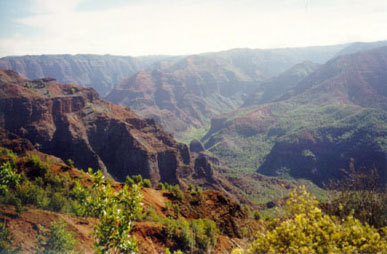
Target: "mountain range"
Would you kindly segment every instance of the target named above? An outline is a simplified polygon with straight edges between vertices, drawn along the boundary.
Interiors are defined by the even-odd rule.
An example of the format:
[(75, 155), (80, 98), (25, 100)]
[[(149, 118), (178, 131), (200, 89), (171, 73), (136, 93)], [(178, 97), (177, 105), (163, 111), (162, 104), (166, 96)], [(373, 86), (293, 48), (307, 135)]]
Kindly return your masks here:
[[(141, 174), (155, 183), (165, 181), (186, 187), (188, 183), (196, 183), (223, 191), (228, 195), (249, 202), (269, 188), (275, 185), (306, 179), (322, 186), (330, 180), (347, 176), (350, 168), (366, 171), (376, 167), (382, 180), (386, 183), (387, 139), (386, 91), (387, 69), (386, 61), (387, 41), (370, 43), (358, 43), (318, 47), (271, 49), (239, 49), (186, 56), (125, 57), (121, 56), (61, 55), (6, 57), (0, 59), (0, 67), (20, 72), (24, 77), (8, 71), (1, 71), (2, 81), (0, 127), (13, 134), (26, 139), (43, 152), (56, 155), (64, 160), (71, 158), (79, 168), (102, 168), (117, 180), (124, 180), (126, 175)], [(194, 138), (191, 148), (174, 140), (173, 136), (188, 145)], [(101, 99), (98, 93), (107, 100), (123, 106), (118, 106)], [(83, 86), (59, 83), (77, 83)]]
[(11, 57), (4, 57), (0, 59), (0, 68), (14, 70), (26, 78), (31, 80), (49, 77), (54, 78), (60, 82), (65, 83), (73, 83), (88, 87), (94, 88), (101, 96), (105, 96), (118, 82), (130, 75), (135, 73), (140, 70), (146, 69), (155, 63), (163, 59), (172, 57), (160, 56), (138, 57), (136, 58), (128, 56), (96, 55), (79, 54), (81, 55), (38, 55)]
[(213, 118), (210, 130), (203, 139), (206, 148), (227, 162), (230, 167), (245, 170), (256, 170), (261, 173), (274, 176), (290, 176), (296, 178), (307, 178), (320, 185), (332, 179), (337, 179), (346, 175), (351, 167), (361, 170), (376, 168), (382, 180), (386, 183), (387, 133), (387, 92), (386, 88), (387, 72), (387, 46), (351, 54), (337, 56), (320, 67), (305, 63), (294, 67), (271, 80), (262, 91), (255, 91), (246, 101), (245, 106), (233, 112)]

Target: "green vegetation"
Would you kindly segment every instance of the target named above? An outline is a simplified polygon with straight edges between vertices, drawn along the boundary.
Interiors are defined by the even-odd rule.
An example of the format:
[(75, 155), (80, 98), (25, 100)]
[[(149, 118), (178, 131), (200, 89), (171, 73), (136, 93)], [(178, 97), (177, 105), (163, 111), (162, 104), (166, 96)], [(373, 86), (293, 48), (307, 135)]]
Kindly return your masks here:
[(152, 184), (150, 180), (148, 179), (144, 179), (143, 182), (143, 187), (150, 188), (152, 188)]
[[(280, 193), (287, 194), (288, 190), (276, 184), (267, 184), (261, 181), (258, 173), (270, 176), (278, 176), (292, 187), (298, 184), (303, 184), (301, 179), (310, 179), (321, 187), (309, 186), (307, 190), (322, 199), (325, 194), (321, 188), (323, 182), (327, 183), (330, 177), (336, 177), (339, 173), (334, 170), (345, 167), (353, 156), (360, 165), (364, 162), (358, 157), (365, 151), (378, 158), (379, 162), (365, 162), (369, 164), (378, 163), (379, 175), (383, 172), (382, 154), (387, 153), (387, 116), (385, 112), (378, 109), (366, 109), (353, 105), (345, 105), (329, 103), (322, 106), (317, 104), (309, 103), (302, 104), (288, 101), (243, 108), (224, 116), (223, 122), (218, 129), (214, 129), (201, 140), (205, 145), (206, 149), (221, 159), (227, 167), (221, 168), (222, 174), (226, 175), (232, 182), (240, 182), (243, 178), (243, 183), (235, 185), (239, 189), (239, 193), (254, 204), (259, 205), (281, 198)], [(316, 144), (312, 149), (309, 144)], [(286, 151), (289, 157), (285, 157)]]
[[(172, 198), (172, 202), (169, 201), (165, 203), (166, 208), (167, 218), (161, 217), (151, 208), (147, 208), (143, 219), (149, 221), (149, 220), (162, 225), (162, 229), (165, 235), (175, 243), (173, 249), (176, 251), (180, 250), (187, 251), (194, 251), (199, 250), (200, 252), (208, 253), (216, 244), (216, 237), (219, 232), (215, 222), (209, 219), (196, 219), (188, 220), (181, 216), (180, 213), (181, 205), (184, 200), (184, 193), (178, 185), (170, 185), (167, 183), (162, 184), (164, 190), (168, 190), (168, 194)], [(202, 190), (197, 185), (196, 188), (189, 193), (192, 198), (189, 203), (201, 203), (203, 198)]]
[(16, 164), (16, 160), (17, 156), (16, 154), (12, 152), (8, 149), (1, 147), (0, 148), (0, 156), (3, 156), (7, 159), (4, 159), (0, 157), (0, 163), (7, 162), (11, 163), (11, 166), (15, 166)]
[(40, 233), (37, 238), (38, 245), (42, 252), (38, 253), (50, 254), (67, 253), (74, 253), (74, 249), (77, 242), (74, 237), (74, 233), (67, 230), (67, 224), (62, 220), (57, 221), (51, 224), (50, 228), (47, 229), (41, 226), (39, 228)]
[(200, 219), (188, 221), (183, 218), (176, 219), (166, 218), (158, 218), (158, 222), (164, 226), (163, 229), (166, 235), (176, 243), (176, 249), (179, 249), (187, 251), (195, 250), (197, 249), (201, 251), (208, 252), (215, 246), (216, 242), (216, 237), (219, 231), (214, 221), (207, 219)]
[(42, 80), (37, 80), (35, 81), (29, 82), (25, 82), (24, 85), (24, 87), (31, 89), (39, 89), (44, 88), (46, 87), (46, 83)]
[(20, 177), (11, 167), (11, 163), (7, 162), (0, 166), (0, 195), (4, 195), (8, 194), (10, 188), (15, 188), (19, 183)]
[[(256, 239), (249, 248), (248, 253), (382, 253), (387, 251), (387, 237), (386, 239), (387, 228), (383, 228), (379, 231), (373, 227), (362, 223), (351, 214), (343, 219), (324, 214), (318, 206), (318, 201), (303, 188), (295, 189), (291, 192), (284, 208), (285, 213), (284, 217), (267, 221), (259, 231)], [(244, 253), (241, 249), (233, 251), (233, 253)]]
[(165, 190), (165, 185), (161, 182), (159, 182), (156, 189), (161, 190)]
[(129, 185), (135, 184), (139, 184), (144, 187), (148, 188), (152, 188), (152, 184), (150, 180), (151, 179), (143, 179), (141, 175), (133, 175), (131, 176), (126, 176), (126, 178), (125, 183)]
[[(142, 178), (134, 178), (141, 183), (130, 186), (126, 184), (119, 190), (113, 190), (110, 179), (105, 179), (101, 171), (93, 172), (89, 169), (88, 176), (93, 184), (90, 188), (82, 185), (79, 179), (72, 180), (68, 174), (54, 174), (46, 162), (42, 162), (38, 156), (32, 155), (22, 159), (24, 163), (29, 169), (27, 173), (29, 180), (25, 173), (17, 173), (8, 162), (3, 163), (0, 168), (2, 194), (0, 198), (0, 203), (14, 205), (20, 213), (24, 205), (33, 205), (38, 208), (64, 212), (80, 216), (89, 216), (98, 217), (100, 223), (95, 226), (95, 248), (102, 253), (122, 252), (131, 253), (138, 251), (136, 239), (130, 235), (132, 223), (142, 212), (141, 202), (142, 198), (140, 191)], [(53, 224), (49, 231), (41, 229), (42, 233), (39, 239), (39, 243), (46, 253), (57, 253), (58, 249), (62, 248), (62, 253), (66, 252), (72, 243), (71, 236), (65, 232), (63, 223)], [(69, 245), (65, 245), (64, 241), (68, 242)]]
[(105, 253), (133, 253), (138, 252), (137, 243), (136, 239), (129, 234), (132, 228), (132, 223), (142, 211), (141, 201), (143, 196), (140, 193), (141, 184), (134, 184), (129, 187), (126, 183), (120, 191), (114, 191), (109, 182), (104, 177), (101, 171), (93, 173), (90, 168), (88, 173), (93, 183), (91, 188), (85, 188), (77, 182), (74, 193), (84, 210), (80, 211), (86, 216), (95, 216), (99, 218), (99, 223), (95, 227), (95, 246), (98, 252)]
[(253, 216), (255, 220), (260, 220), (261, 219), (261, 215), (259, 211), (257, 209), (255, 212), (254, 210)]
[(351, 214), (356, 218), (363, 222), (378, 228), (385, 226), (387, 226), (387, 195), (386, 186), (381, 184), (380, 177), (375, 169), (365, 173), (359, 172), (352, 167), (351, 170), (351, 175), (346, 179), (336, 182), (332, 182), (329, 186), (329, 202), (326, 202), (321, 205), (325, 212), (343, 219)]
[[(265, 160), (265, 156), (269, 154), (276, 143), (287, 142), (291, 144), (299, 142), (299, 134), (306, 130), (316, 140), (321, 140), (332, 143), (332, 147), (353, 140), (363, 143), (374, 143), (380, 147), (382, 151), (387, 152), (387, 142), (385, 132), (387, 128), (386, 113), (377, 109), (366, 109), (351, 105), (345, 105), (327, 104), (323, 106), (310, 103), (304, 104), (285, 101), (266, 105), (270, 113), (266, 113), (262, 106), (254, 106), (241, 109), (229, 114), (223, 125), (224, 127), (207, 134), (202, 140), (208, 150), (224, 160), (229, 167), (241, 172), (249, 173), (254, 172), (261, 167)], [(372, 135), (358, 136), (362, 132), (367, 132)], [(262, 120), (255, 115), (264, 115)], [(316, 157), (320, 155), (314, 153)]]
[(203, 137), (205, 136), (205, 135), (208, 131), (210, 126), (206, 126), (205, 128), (198, 128), (190, 127), (189, 129), (182, 133), (177, 136), (176, 139), (179, 142), (190, 145), (189, 144), (190, 142), (195, 139), (199, 140)]
[(68, 165), (72, 168), (74, 168), (74, 161), (72, 159), (68, 159), (67, 161)]
[(1, 223), (0, 226), (0, 253), (5, 254), (15, 254), (19, 252), (19, 248), (15, 248), (13, 245), (12, 237), (10, 232), (6, 225), (6, 224)]
[(183, 191), (180, 188), (180, 186), (176, 184), (177, 185), (172, 186), (170, 185), (171, 188), (167, 189), (172, 193), (173, 197), (179, 201), (183, 201), (184, 199), (184, 195)]
[(25, 165), (29, 167), (28, 175), (33, 181), (28, 180), (26, 173), (17, 173), (8, 162), (3, 164), (0, 168), (0, 174), (4, 175), (3, 181), (7, 182), (6, 184), (2, 184), (1, 188), (12, 189), (12, 191), (5, 191), (4, 195), (0, 196), (0, 202), (4, 204), (10, 204), (15, 206), (20, 213), (25, 205), (33, 205), (39, 208), (73, 214), (77, 214), (74, 206), (76, 202), (72, 196), (72, 184), (70, 176), (67, 174), (54, 174), (51, 170), (46, 162), (42, 162), (39, 157), (34, 155), (23, 158)]

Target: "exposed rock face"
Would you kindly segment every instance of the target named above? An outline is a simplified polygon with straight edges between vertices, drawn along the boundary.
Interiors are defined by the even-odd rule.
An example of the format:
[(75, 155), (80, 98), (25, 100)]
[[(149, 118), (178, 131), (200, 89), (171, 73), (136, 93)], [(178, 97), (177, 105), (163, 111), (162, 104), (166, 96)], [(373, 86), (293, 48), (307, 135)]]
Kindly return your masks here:
[(202, 144), (199, 140), (195, 139), (190, 142), (190, 148), (191, 152), (197, 152), (195, 153), (202, 152), (204, 151), (204, 148)]
[(36, 149), (42, 152), (56, 156), (65, 161), (69, 159), (74, 160), (76, 167), (86, 169), (90, 167), (94, 169), (101, 169), (118, 180), (123, 181), (127, 175), (135, 175), (140, 174), (144, 177), (150, 179), (155, 184), (161, 181), (180, 185), (185, 188), (187, 181), (221, 191), (230, 197), (234, 197), (232, 188), (225, 178), (215, 173), (213, 168), (205, 155), (191, 154), (187, 145), (176, 142), (171, 135), (165, 133), (160, 126), (153, 119), (143, 119), (124, 107), (115, 105), (100, 99), (95, 90), (71, 84), (61, 84), (52, 79), (30, 81), (23, 78), (11, 71), (0, 70), (0, 128), (4, 128), (0, 136), (1, 144), (16, 150), (27, 150)]
[(14, 151), (19, 154), (23, 154), (27, 151), (31, 151), (35, 150), (35, 148), (29, 140), (20, 138), (20, 137), (14, 134), (9, 132), (2, 128), (0, 128), (0, 142), (1, 146), (9, 149)]
[(20, 74), (29, 79), (36, 79), (48, 77), (54, 78), (63, 83), (74, 83), (93, 88), (103, 96), (109, 92), (119, 81), (132, 74), (140, 70), (145, 69), (154, 63), (166, 58), (164, 57), (141, 57), (137, 58), (126, 56), (96, 55), (42, 55), (39, 56), (5, 57), (0, 59), (0, 68), (5, 69), (10, 69)]

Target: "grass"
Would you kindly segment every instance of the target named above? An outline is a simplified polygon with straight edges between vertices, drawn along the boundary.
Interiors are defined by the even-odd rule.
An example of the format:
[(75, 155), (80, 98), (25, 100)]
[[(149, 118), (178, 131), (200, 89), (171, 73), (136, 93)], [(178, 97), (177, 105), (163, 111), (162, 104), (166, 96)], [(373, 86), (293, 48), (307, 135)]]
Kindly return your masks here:
[(190, 142), (194, 139), (200, 140), (208, 131), (209, 130), (209, 126), (205, 126), (207, 127), (200, 128), (196, 128), (192, 127), (188, 130), (178, 135), (180, 136), (176, 137), (175, 137), (177, 141), (186, 144), (190, 144)]

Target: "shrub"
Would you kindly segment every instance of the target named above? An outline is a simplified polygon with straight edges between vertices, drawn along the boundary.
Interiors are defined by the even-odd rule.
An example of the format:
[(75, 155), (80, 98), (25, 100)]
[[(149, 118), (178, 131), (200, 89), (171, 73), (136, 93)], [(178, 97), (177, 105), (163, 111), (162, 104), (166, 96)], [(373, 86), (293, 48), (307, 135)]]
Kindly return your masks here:
[(261, 219), (261, 215), (259, 211), (257, 210), (255, 210), (253, 215), (255, 220), (260, 220)]
[(141, 175), (133, 175), (132, 178), (135, 184), (142, 184), (143, 183), (143, 179)]
[(59, 220), (59, 221), (51, 223), (51, 227), (47, 229), (41, 226), (39, 226), (40, 233), (37, 237), (38, 246), (43, 250), (43, 253), (48, 254), (67, 253), (71, 253), (75, 246), (77, 242), (74, 238), (74, 233), (67, 230), (67, 225), (63, 220)]
[[(174, 250), (172, 254), (182, 254), (184, 253), (180, 250), (176, 250), (175, 252)], [(165, 250), (165, 254), (171, 254), (171, 252), (169, 248), (166, 248)]]
[(15, 195), (20, 199), (23, 204), (35, 204), (35, 197), (37, 193), (37, 186), (28, 181), (23, 181), (23, 183), (18, 186), (17, 187), (15, 191)]
[(145, 213), (145, 216), (147, 220), (156, 222), (159, 221), (160, 218), (156, 212), (153, 208), (148, 208)]
[(157, 186), (157, 189), (160, 190), (165, 190), (165, 185), (161, 182), (159, 182)]
[(44, 177), (52, 172), (51, 171), (47, 164), (43, 163), (40, 158), (39, 156), (33, 154), (29, 156), (29, 162), (28, 162), (31, 166), (31, 174), (35, 177), (39, 177), (37, 176)]
[(172, 191), (171, 191), (174, 197), (175, 198), (180, 201), (183, 201), (184, 199), (184, 194), (182, 190), (181, 191), (179, 184), (178, 186), (177, 184), (173, 186)]
[(201, 250), (206, 251), (215, 246), (216, 242), (216, 236), (218, 232), (218, 230), (215, 222), (206, 218), (204, 219), (193, 220), (191, 223), (191, 228), (195, 237), (195, 242), (197, 247)]
[(126, 176), (125, 184), (126, 184), (130, 186), (130, 185), (135, 184), (134, 180), (129, 176)]
[(179, 249), (186, 250), (194, 250), (195, 248), (200, 250), (206, 252), (216, 244), (216, 236), (219, 231), (216, 226), (215, 222), (211, 220), (207, 219), (203, 219), (193, 220), (189, 222), (183, 218), (176, 219), (166, 218), (161, 221), (165, 225), (164, 230), (168, 238), (176, 240), (176, 245)]
[(191, 195), (195, 197), (192, 201), (193, 204), (200, 205), (202, 203), (203, 197), (203, 193), (201, 189), (197, 185), (196, 190), (193, 194), (192, 192)]
[(0, 194), (6, 194), (9, 190), (11, 188), (15, 188), (19, 183), (20, 175), (17, 174), (12, 168), (10, 163), (8, 161), (0, 166)]
[(74, 168), (74, 162), (71, 158), (67, 160), (68, 165), (72, 168)]
[(55, 192), (52, 196), (50, 202), (50, 208), (54, 211), (61, 211), (62, 209), (62, 208), (66, 206), (67, 200), (63, 195), (63, 194), (59, 192)]
[(191, 230), (190, 229), (190, 224), (183, 218), (175, 220), (173, 219), (167, 218), (163, 220), (163, 224), (165, 225), (164, 230), (168, 237), (168, 238), (173, 239), (177, 242), (177, 246), (180, 248), (185, 250), (192, 249), (194, 245), (194, 237)]
[(180, 215), (180, 205), (178, 204), (173, 204), (173, 209), (175, 216), (175, 218), (178, 218)]
[(148, 179), (144, 179), (143, 182), (143, 186), (147, 188), (152, 188), (152, 184), (150, 180)]
[[(16, 157), (17, 157), (15, 153), (14, 153), (8, 149), (1, 147), (0, 148), (0, 155), (4, 155), (9, 158), (6, 158), (8, 159), (6, 160), (10, 162), (12, 167), (15, 167), (16, 165)], [(3, 161), (1, 160), (0, 160), (1, 163)]]
[(11, 233), (5, 224), (1, 223), (3, 224), (0, 224), (0, 253), (5, 254), (14, 254), (19, 253), (19, 248), (15, 248), (13, 245), (13, 243)]
[(251, 207), (246, 204), (243, 204), (241, 208), (242, 208), (242, 209), (250, 219), (251, 217)]
[(304, 187), (292, 191), (285, 207), (288, 217), (281, 222), (277, 221), (271, 228), (269, 227), (258, 232), (257, 238), (252, 244), (249, 253), (379, 253), (387, 251), (387, 239), (381, 237), (377, 230), (367, 224), (363, 224), (351, 215), (342, 220), (335, 217), (324, 214), (318, 206), (317, 200), (306, 191)]
[(24, 208), (22, 201), (17, 197), (13, 194), (12, 194), (10, 195), (9, 196), (7, 202), (9, 204), (15, 206), (16, 211), (18, 214), (22, 212), (23, 212)]

